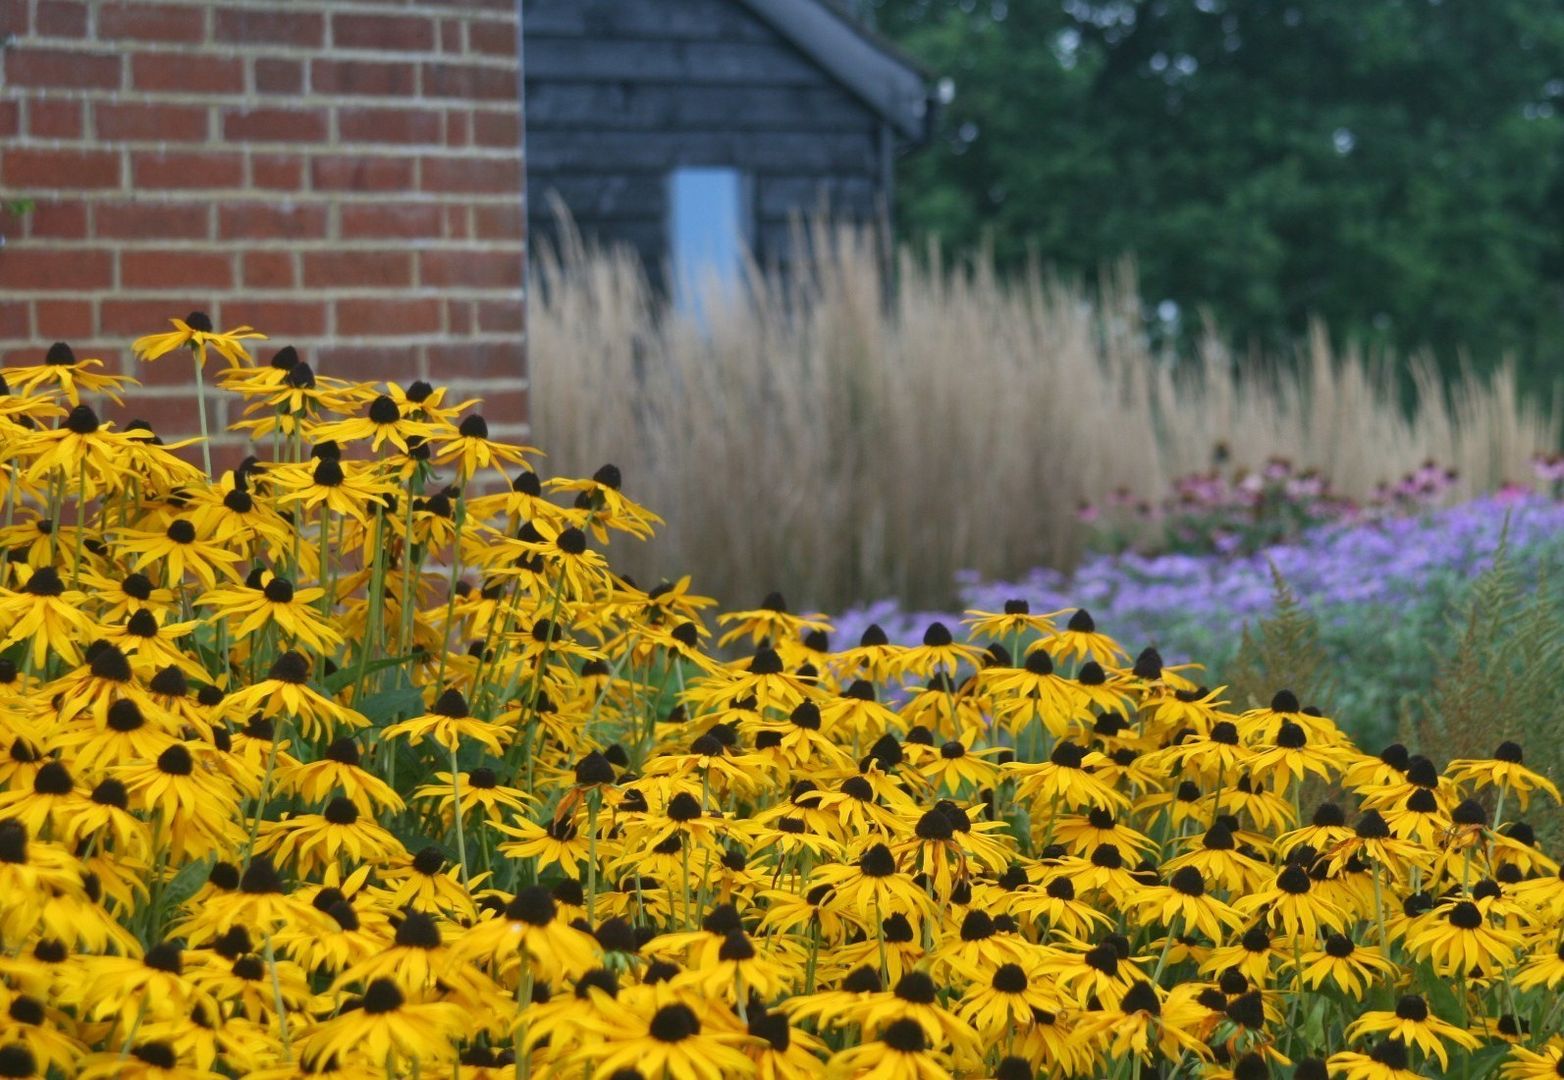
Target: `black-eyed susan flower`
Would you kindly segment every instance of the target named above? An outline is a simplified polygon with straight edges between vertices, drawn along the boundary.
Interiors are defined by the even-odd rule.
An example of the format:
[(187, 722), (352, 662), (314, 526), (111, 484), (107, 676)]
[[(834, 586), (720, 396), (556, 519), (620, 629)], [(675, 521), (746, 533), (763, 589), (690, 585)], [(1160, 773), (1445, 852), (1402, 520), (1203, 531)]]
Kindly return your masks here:
[(1365, 1012), (1347, 1026), (1345, 1035), (1348, 1040), (1356, 1040), (1366, 1035), (1380, 1034), (1409, 1048), (1415, 1048), (1437, 1060), (1443, 1070), (1449, 1068), (1448, 1042), (1469, 1050), (1478, 1048), (1480, 1041), (1468, 1031), (1433, 1014), (1424, 998), (1418, 995), (1402, 995), (1392, 1010), (1378, 1010)]
[(218, 717), (247, 717), (256, 712), (269, 719), (280, 717), (291, 721), (306, 738), (315, 738), (322, 733), (335, 735), (338, 728), (360, 728), (368, 726), (368, 721), (360, 714), (309, 687), (310, 663), (303, 655), (292, 650), (282, 653), (272, 665), (268, 677), (224, 698), (217, 712)]
[(133, 384), (135, 380), (126, 376), (109, 374), (98, 370), (104, 367), (103, 360), (94, 358), (77, 359), (73, 349), (66, 342), (54, 342), (47, 351), (42, 364), (0, 369), (0, 377), (7, 383), (8, 395), (14, 395), (20, 400), (39, 400), (41, 395), (33, 395), (35, 391), (58, 390), (74, 408), (81, 405), (81, 392), (101, 393), (118, 403), (122, 401), (120, 393), (126, 384)]
[(177, 349), (188, 346), (196, 356), (198, 364), (204, 365), (207, 348), (211, 348), (235, 366), (248, 363), (251, 358), (243, 342), (250, 340), (265, 340), (265, 336), (249, 326), (242, 326), (226, 331), (216, 330), (209, 316), (201, 312), (192, 312), (183, 319), (173, 318), (169, 320), (173, 330), (141, 337), (132, 342), (132, 350), (141, 361), (153, 361)]
[(509, 444), (491, 440), (488, 423), (482, 416), (475, 413), (463, 419), (455, 430), (436, 439), (432, 461), (436, 464), (454, 463), (459, 480), (464, 483), (482, 470), (494, 468), (503, 476), (505, 468), (530, 467), (526, 458), (542, 453), (537, 448)]
[(1317, 989), (1328, 981), (1353, 998), (1361, 1001), (1366, 988), (1381, 980), (1394, 980), (1398, 967), (1376, 947), (1356, 944), (1351, 938), (1339, 933), (1327, 934), (1320, 947), (1301, 954), (1300, 975), (1306, 985)]
[(398, 1057), (411, 1061), (446, 1062), (456, 1057), (456, 1041), (467, 1023), (461, 1007), (451, 1002), (425, 999), (422, 995), (408, 996), (393, 980), (382, 978), (370, 983), (354, 1006), (309, 1031), (301, 1041), (300, 1051), (306, 1062), (317, 1063), (335, 1058), (363, 1057), (374, 1062), (396, 1061)]
[(282, 642), (289, 647), (299, 646), (317, 653), (326, 653), (342, 643), (342, 635), (320, 615), (319, 604), (326, 591), (319, 587), (296, 588), (293, 582), (264, 570), (251, 588), (248, 584), (240, 587), (213, 589), (203, 593), (196, 601), (197, 605), (216, 609), (215, 613), (227, 626), (231, 639), (236, 642), (274, 627)]

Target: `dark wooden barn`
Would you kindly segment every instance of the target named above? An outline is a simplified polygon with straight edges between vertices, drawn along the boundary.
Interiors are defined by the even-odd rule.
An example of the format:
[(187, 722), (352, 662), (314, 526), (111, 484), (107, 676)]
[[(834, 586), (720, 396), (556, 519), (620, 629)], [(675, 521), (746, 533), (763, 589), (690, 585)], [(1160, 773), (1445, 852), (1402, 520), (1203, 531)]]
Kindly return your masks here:
[(529, 230), (535, 244), (556, 233), (556, 196), (588, 239), (629, 244), (641, 254), (653, 279), (678, 288), (695, 272), (727, 273), (745, 248), (766, 264), (784, 262), (790, 254), (792, 218), (827, 211), (838, 220), (887, 223), (896, 156), (926, 140), (934, 88), (925, 70), (867, 31), (828, 0), (523, 0), (523, 60)]

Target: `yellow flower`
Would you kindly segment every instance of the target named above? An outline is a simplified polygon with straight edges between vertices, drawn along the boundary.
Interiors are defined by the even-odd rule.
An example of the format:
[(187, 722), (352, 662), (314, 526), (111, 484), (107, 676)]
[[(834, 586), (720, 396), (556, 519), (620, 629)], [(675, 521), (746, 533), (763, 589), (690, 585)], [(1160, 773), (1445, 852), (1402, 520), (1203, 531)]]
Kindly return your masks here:
[[(0, 369), (0, 377), (7, 383), (9, 394), (25, 393), (41, 389), (58, 388), (74, 408), (81, 405), (80, 392), (101, 393), (117, 403), (123, 402), (118, 392), (125, 384), (133, 384), (137, 381), (126, 376), (103, 374), (93, 370), (104, 366), (100, 359), (90, 358), (78, 361), (69, 345), (63, 342), (55, 342), (49, 349), (43, 364), (14, 368)], [(50, 415), (47, 410), (41, 416)]]
[(152, 361), (183, 346), (190, 346), (200, 365), (204, 366), (208, 345), (235, 366), (249, 362), (250, 356), (243, 343), (247, 340), (266, 340), (264, 335), (247, 326), (242, 326), (226, 331), (216, 331), (209, 316), (201, 312), (192, 312), (184, 319), (172, 318), (168, 321), (176, 329), (158, 334), (147, 335), (135, 340), (131, 349), (141, 361)]

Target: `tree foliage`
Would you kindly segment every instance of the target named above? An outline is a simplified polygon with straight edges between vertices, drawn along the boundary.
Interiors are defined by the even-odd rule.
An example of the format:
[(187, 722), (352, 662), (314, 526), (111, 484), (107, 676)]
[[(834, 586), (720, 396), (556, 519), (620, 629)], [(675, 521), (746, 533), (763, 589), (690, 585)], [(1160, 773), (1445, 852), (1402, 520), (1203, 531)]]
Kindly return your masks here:
[(1519, 0), (872, 0), (879, 27), (957, 86), (933, 145), (906, 160), (901, 187), (902, 217), (914, 233), (937, 234), (957, 248), (990, 237), (1000, 257), (1018, 263), (1030, 254), (1086, 278), (1124, 254), (1136, 256), (1150, 320), (1181, 313), (1166, 329), (1190, 335), (1206, 309), (1238, 344), (1283, 349), (1317, 316), (1342, 338), (1404, 351), (1429, 347), (1453, 368), (1463, 354), (1483, 361), (1515, 354), (1536, 380), (1564, 355), (1564, 5)]

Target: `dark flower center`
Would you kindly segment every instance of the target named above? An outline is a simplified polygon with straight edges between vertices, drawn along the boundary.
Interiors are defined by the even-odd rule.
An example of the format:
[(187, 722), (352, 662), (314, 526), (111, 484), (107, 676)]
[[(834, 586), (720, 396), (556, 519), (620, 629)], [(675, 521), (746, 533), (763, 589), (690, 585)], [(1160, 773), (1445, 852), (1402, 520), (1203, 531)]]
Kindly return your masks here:
[(914, 1004), (931, 1005), (936, 1001), (936, 986), (928, 974), (918, 971), (912, 971), (903, 976), (894, 987), (894, 993), (897, 998)]
[(649, 1025), (649, 1032), (655, 1040), (666, 1043), (678, 1043), (699, 1033), (701, 1026), (698, 1019), (689, 1007), (681, 1003), (674, 1003), (662, 1007), (654, 1015)]
[(442, 941), (438, 926), (432, 917), (422, 912), (407, 912), (397, 927), (394, 940), (397, 946), (430, 950), (440, 948)]
[(1292, 895), (1302, 895), (1309, 892), (1311, 884), (1307, 871), (1296, 865), (1289, 865), (1277, 876), (1277, 885), (1282, 891)]
[(403, 995), (393, 980), (382, 978), (373, 981), (366, 990), (362, 1002), (362, 1008), (365, 1013), (371, 1015), (381, 1015), (393, 1012), (401, 1008), (405, 1000)]
[(143, 1063), (159, 1069), (170, 1070), (175, 1068), (177, 1061), (174, 1051), (168, 1044), (161, 1042), (150, 1042), (135, 1046), (132, 1051), (132, 1056)]
[(546, 889), (539, 886), (530, 886), (519, 891), (506, 907), (506, 916), (509, 920), (523, 922), (536, 926), (546, 926), (554, 920), (557, 912), (557, 907), (553, 898)]
[(1146, 981), (1138, 981), (1124, 994), (1120, 1009), (1125, 1013), (1146, 1012), (1152, 1015), (1160, 1015), (1160, 1004), (1152, 987)]
[(1482, 926), (1484, 920), (1478, 907), (1470, 901), (1463, 900), (1455, 904), (1447, 914), (1447, 920), (1451, 926), (1464, 930), (1473, 930)]
[(50, 567), (41, 567), (33, 572), (23, 590), (27, 594), (35, 596), (54, 597), (62, 595), (65, 590), (63, 582), (54, 568)]
[(34, 778), (33, 786), (36, 794), (47, 796), (59, 796), (69, 794), (73, 788), (73, 780), (65, 765), (57, 761), (50, 761), (42, 766)]
[(881, 1035), (881, 1041), (894, 1051), (905, 1054), (920, 1054), (927, 1049), (923, 1027), (917, 1021), (910, 1019), (899, 1019), (886, 1026)]
[(299, 653), (291, 650), (284, 653), (275, 661), (270, 670), (269, 677), (273, 680), (294, 684), (303, 684), (308, 680), (309, 668), (307, 660)]
[(367, 410), (367, 418), (376, 425), (388, 425), (397, 423), (401, 419), (399, 407), (393, 399), (385, 395), (379, 395), (371, 402)]
[(323, 815), (326, 821), (336, 826), (349, 826), (355, 824), (359, 816), (359, 811), (352, 801), (341, 796), (332, 799), (325, 809)]
[(77, 405), (68, 415), (65, 426), (72, 432), (78, 435), (89, 435), (98, 431), (100, 424), (96, 415), (92, 409), (85, 405)]
[(686, 792), (679, 792), (670, 799), (667, 809), (667, 815), (671, 820), (681, 823), (697, 819), (701, 816), (701, 809), (700, 804), (695, 797)]
[(188, 776), (193, 773), (194, 762), (188, 749), (181, 745), (177, 744), (169, 747), (160, 754), (156, 763), (158, 770), (167, 775)]
[(1029, 979), (1026, 973), (1019, 965), (1012, 963), (1006, 963), (999, 966), (995, 971), (991, 979), (991, 986), (999, 992), (1009, 994), (1019, 994), (1025, 991), (1029, 985)]
[(1422, 997), (1417, 995), (1407, 995), (1401, 997), (1396, 1004), (1395, 1013), (1398, 1018), (1418, 1023), (1425, 1021), (1429, 1014), (1428, 1006)]
[(1172, 888), (1181, 894), (1193, 897), (1198, 897), (1204, 895), (1205, 883), (1199, 870), (1191, 866), (1179, 868), (1172, 876), (1169, 883)]
[(464, 419), (459, 426), (459, 435), (464, 438), (487, 440), (489, 436), (489, 430), (486, 420), (480, 415), (474, 414)]

